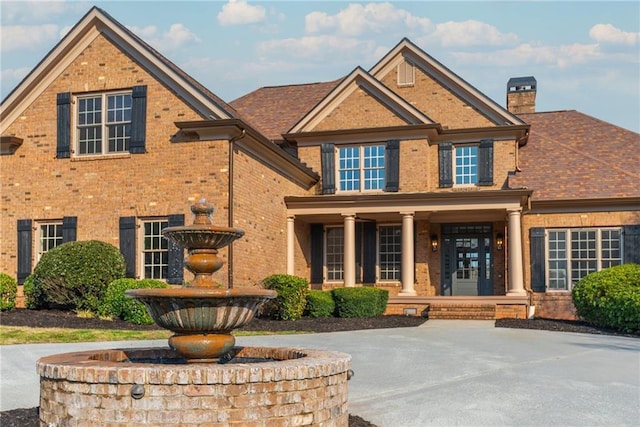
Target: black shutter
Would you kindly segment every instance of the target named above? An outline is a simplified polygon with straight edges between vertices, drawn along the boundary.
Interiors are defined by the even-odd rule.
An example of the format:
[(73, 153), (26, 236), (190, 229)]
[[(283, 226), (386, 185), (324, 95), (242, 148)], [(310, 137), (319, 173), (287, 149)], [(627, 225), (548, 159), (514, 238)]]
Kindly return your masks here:
[(24, 280), (31, 274), (32, 262), (32, 220), (29, 219), (17, 220), (17, 280), (18, 284), (23, 284)]
[(531, 268), (531, 289), (535, 292), (545, 292), (546, 288), (545, 281), (545, 229), (541, 227), (535, 227), (530, 229), (530, 246)]
[(134, 86), (132, 90), (132, 103), (131, 138), (129, 148), (129, 152), (133, 154), (140, 154), (146, 152), (145, 142), (146, 134), (146, 124), (147, 86)]
[(482, 186), (488, 186), (493, 185), (493, 148), (494, 142), (490, 139), (485, 139), (480, 142), (478, 150), (478, 184)]
[(119, 221), (119, 234), (120, 250), (124, 257), (126, 265), (126, 271), (125, 276), (128, 278), (135, 278), (136, 256), (136, 224), (135, 217), (121, 217)]
[(324, 229), (323, 224), (310, 224), (311, 242), (311, 283), (316, 284), (322, 284), (324, 281), (323, 267), (324, 261), (324, 256), (323, 252), (324, 246)]
[(363, 224), (363, 258), (362, 262), (363, 266), (363, 283), (371, 284), (376, 282), (376, 270), (375, 272), (376, 264), (376, 223), (372, 221), (373, 222), (367, 222)]
[(623, 249), (624, 263), (635, 263), (640, 264), (640, 225), (629, 225), (623, 227)]
[[(183, 284), (184, 274), (184, 251), (183, 247), (170, 240), (168, 242), (168, 268), (166, 281), (170, 284)], [(185, 224), (185, 215), (183, 214), (168, 215), (168, 227), (181, 226)]]
[(356, 266), (355, 275), (355, 283), (362, 283), (362, 244), (363, 226), (363, 222), (356, 222), (355, 227), (355, 268)]
[(62, 230), (62, 243), (72, 242), (77, 240), (77, 217), (63, 217)]
[(335, 144), (327, 143), (321, 145), (322, 180), (322, 194), (335, 194), (336, 190), (335, 179)]
[(439, 144), (439, 186), (442, 188), (453, 187), (452, 170), (452, 144), (453, 143), (449, 142)]
[(385, 149), (385, 167), (386, 171), (385, 176), (386, 179), (384, 191), (391, 192), (397, 192), (399, 189), (399, 140), (388, 140)]
[(57, 158), (69, 158), (71, 154), (71, 149), (70, 145), (71, 139), (71, 93), (67, 92), (65, 93), (57, 93)]

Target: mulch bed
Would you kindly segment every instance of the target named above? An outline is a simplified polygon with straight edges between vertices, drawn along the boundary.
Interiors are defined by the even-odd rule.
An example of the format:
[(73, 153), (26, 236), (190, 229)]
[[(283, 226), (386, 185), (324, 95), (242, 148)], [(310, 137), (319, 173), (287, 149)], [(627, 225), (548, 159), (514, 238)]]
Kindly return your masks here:
[[(241, 329), (248, 331), (267, 331), (271, 332), (288, 331), (313, 332), (318, 333), (356, 330), (407, 327), (416, 327), (428, 320), (422, 317), (408, 316), (381, 316), (373, 318), (304, 318), (294, 321), (279, 321), (257, 318)], [(72, 312), (57, 310), (37, 310), (18, 309), (7, 312), (0, 312), (0, 324), (10, 326), (50, 327), (86, 329), (101, 329), (146, 330), (161, 329), (155, 325), (135, 325), (119, 320), (113, 321), (89, 318), (79, 318)], [(580, 321), (537, 319), (500, 319), (495, 322), (495, 327), (532, 329), (565, 332), (614, 335), (640, 338), (640, 334), (626, 334), (603, 328), (597, 328)], [(5, 427), (38, 427), (38, 407), (0, 412), (0, 426)], [(356, 415), (349, 415), (349, 427), (377, 427)]]

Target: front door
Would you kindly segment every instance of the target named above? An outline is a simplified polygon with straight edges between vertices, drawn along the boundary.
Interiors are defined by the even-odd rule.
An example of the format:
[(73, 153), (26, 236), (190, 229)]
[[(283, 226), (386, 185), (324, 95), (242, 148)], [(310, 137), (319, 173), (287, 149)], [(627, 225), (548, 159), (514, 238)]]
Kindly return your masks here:
[(457, 226), (442, 226), (443, 232), (443, 247), (442, 256), (443, 260), (442, 295), (455, 296), (481, 296), (493, 294), (493, 267), (491, 247), (491, 225), (470, 225)]

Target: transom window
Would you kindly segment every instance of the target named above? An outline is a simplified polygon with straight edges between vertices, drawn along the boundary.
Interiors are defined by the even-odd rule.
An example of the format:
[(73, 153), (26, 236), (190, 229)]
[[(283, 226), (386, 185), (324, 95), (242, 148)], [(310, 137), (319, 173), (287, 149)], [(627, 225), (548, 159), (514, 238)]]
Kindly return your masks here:
[(131, 93), (102, 93), (77, 98), (77, 145), (76, 154), (81, 155), (97, 155), (128, 152), (131, 135), (132, 103)]
[(327, 281), (342, 281), (344, 272), (344, 229), (341, 227), (331, 227), (326, 229), (326, 259)]
[(384, 189), (385, 183), (385, 145), (367, 145), (365, 146), (356, 146), (340, 147), (338, 150), (338, 165), (339, 187), (341, 191), (367, 191), (380, 190)]
[(143, 277), (150, 279), (166, 279), (168, 271), (168, 241), (162, 234), (162, 230), (168, 226), (168, 220), (150, 220), (143, 221), (142, 252)]
[(62, 221), (57, 222), (39, 223), (38, 228), (39, 233), (37, 258), (38, 260), (47, 252), (63, 243)]
[(473, 185), (478, 183), (478, 146), (462, 146), (455, 148), (455, 185)]
[(621, 229), (617, 228), (588, 228), (584, 229), (559, 229), (547, 230), (546, 236), (547, 240), (547, 285), (549, 290), (570, 290), (575, 283), (590, 273), (621, 264), (622, 260)]
[(400, 281), (401, 256), (401, 226), (379, 226), (379, 279), (382, 281)]

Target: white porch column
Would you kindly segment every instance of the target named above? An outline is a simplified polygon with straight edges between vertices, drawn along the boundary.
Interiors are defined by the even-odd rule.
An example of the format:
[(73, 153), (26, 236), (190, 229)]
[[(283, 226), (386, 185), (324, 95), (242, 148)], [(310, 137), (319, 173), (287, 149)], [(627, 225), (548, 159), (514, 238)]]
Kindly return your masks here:
[(294, 275), (295, 271), (294, 257), (295, 243), (295, 216), (287, 216), (287, 258), (286, 271), (288, 275)]
[(521, 209), (515, 210), (508, 210), (508, 238), (507, 242), (508, 254), (508, 284), (507, 295), (527, 295), (524, 289), (523, 276), (523, 257), (521, 233)]
[(402, 259), (401, 270), (401, 278), (402, 288), (399, 294), (402, 295), (416, 295), (414, 287), (414, 212), (401, 212), (402, 218), (402, 242), (401, 255)]
[(344, 287), (354, 287), (355, 285), (356, 270), (355, 231), (355, 215), (349, 214), (344, 216), (344, 273)]

